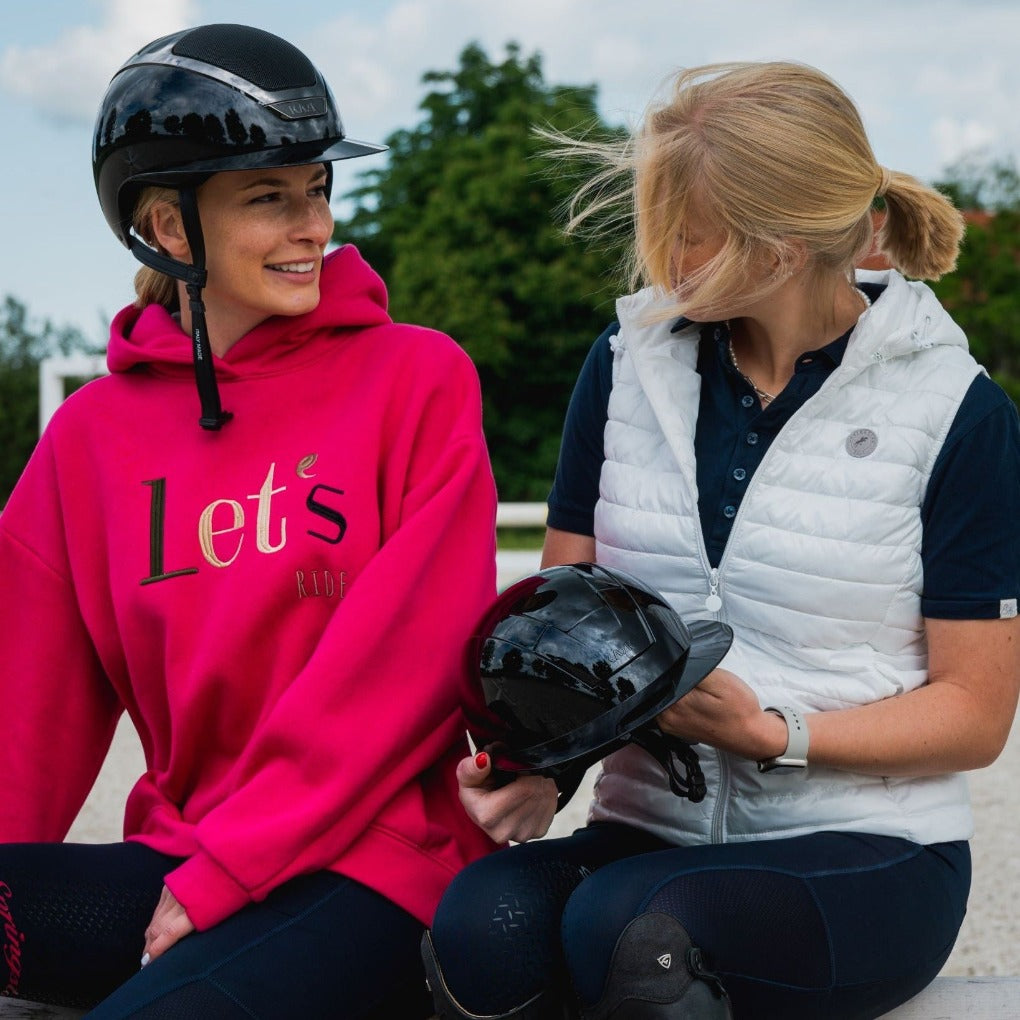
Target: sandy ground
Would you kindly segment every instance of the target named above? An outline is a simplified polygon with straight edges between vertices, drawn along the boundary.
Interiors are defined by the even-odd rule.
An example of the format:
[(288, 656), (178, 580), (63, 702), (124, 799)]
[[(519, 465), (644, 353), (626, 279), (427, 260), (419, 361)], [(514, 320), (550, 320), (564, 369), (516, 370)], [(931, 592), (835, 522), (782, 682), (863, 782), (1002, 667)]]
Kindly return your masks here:
[[(1005, 752), (993, 766), (970, 775), (977, 830), (972, 843), (974, 862), (974, 879), (969, 912), (956, 946), (942, 973), (948, 975), (1020, 975), (1020, 846), (1017, 839), (1017, 820), (1020, 814), (1020, 725), (1015, 725)], [(132, 784), (143, 768), (140, 746), (130, 726), (124, 723), (117, 733), (111, 753), (90, 796), (67, 838), (71, 841), (92, 842), (111, 842), (119, 839), (123, 801)], [(569, 805), (559, 814), (549, 835), (564, 835), (584, 823), (593, 771)]]

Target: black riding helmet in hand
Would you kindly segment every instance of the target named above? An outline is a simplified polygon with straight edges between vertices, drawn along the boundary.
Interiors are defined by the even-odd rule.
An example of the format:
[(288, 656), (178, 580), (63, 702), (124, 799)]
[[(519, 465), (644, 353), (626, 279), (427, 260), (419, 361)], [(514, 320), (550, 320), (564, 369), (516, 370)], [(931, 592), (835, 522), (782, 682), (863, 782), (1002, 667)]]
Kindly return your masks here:
[[(665, 767), (673, 792), (697, 802), (705, 796), (704, 780), (695, 752), (685, 743), (660, 732), (654, 717), (693, 688), (721, 661), (733, 639), (729, 626), (713, 621), (684, 622), (659, 593), (626, 572), (591, 563), (550, 567), (515, 583), (499, 596), (479, 629), (476, 656), (488, 717), (475, 719), (481, 739), (492, 739), (487, 746), (497, 775), (539, 774), (554, 777), (567, 797), (590, 765), (631, 742), (648, 750)], [(682, 776), (676, 765), (677, 758), (686, 770)]]
[[(222, 171), (294, 166), (323, 162), (327, 168), (327, 196), (331, 183), (331, 161), (385, 151), (386, 146), (347, 139), (333, 96), (321, 74), (298, 48), (271, 33), (238, 24), (215, 24), (181, 31), (152, 42), (132, 56), (113, 76), (100, 107), (93, 138), (93, 169), (100, 204), (114, 234), (145, 265), (186, 283), (193, 323), (193, 354), (202, 410), (201, 427), (217, 431), (231, 415), (221, 409), (206, 329), (201, 292), (206, 282), (204, 244), (195, 191), (210, 175)], [(132, 218), (139, 195), (150, 184), (178, 190), (182, 216), (193, 264), (182, 263), (148, 246), (132, 232)]]

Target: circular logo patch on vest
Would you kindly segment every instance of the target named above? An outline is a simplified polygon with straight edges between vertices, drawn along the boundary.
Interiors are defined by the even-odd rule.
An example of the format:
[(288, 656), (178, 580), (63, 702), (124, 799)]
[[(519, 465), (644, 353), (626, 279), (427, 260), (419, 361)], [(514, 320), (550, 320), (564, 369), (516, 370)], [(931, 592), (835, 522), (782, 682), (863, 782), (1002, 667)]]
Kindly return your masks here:
[(856, 458), (863, 458), (874, 452), (878, 444), (878, 436), (873, 430), (866, 428), (861, 428), (853, 431), (847, 438), (845, 447), (849, 455)]

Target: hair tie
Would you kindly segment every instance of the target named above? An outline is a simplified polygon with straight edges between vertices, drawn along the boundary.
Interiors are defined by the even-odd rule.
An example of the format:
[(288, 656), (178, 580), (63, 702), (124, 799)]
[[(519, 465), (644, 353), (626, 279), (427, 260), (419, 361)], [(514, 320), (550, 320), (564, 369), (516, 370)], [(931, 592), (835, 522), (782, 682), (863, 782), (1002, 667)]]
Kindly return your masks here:
[(881, 177), (876, 193), (876, 197), (881, 197), (885, 195), (889, 188), (891, 180), (891, 174), (889, 170), (883, 166), (879, 166)]

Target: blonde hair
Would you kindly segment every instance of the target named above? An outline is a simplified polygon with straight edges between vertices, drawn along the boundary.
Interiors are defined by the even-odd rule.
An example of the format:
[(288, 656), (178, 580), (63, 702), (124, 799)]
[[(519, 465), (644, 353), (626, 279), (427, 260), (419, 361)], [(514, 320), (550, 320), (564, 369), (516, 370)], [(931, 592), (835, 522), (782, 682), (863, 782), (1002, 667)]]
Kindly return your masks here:
[[(160, 304), (173, 312), (179, 305), (179, 294), (176, 279), (144, 265), (135, 273), (134, 284), (136, 296), (135, 305), (142, 308), (150, 304)], [(151, 221), (153, 210), (160, 204), (178, 204), (178, 194), (175, 190), (156, 186), (148, 186), (141, 192), (135, 206), (132, 219), (135, 232), (149, 245), (158, 250), (163, 251), (155, 240)]]
[[(833, 80), (810, 66), (788, 62), (716, 64), (679, 71), (665, 100), (651, 105), (639, 130), (622, 143), (604, 145), (545, 133), (559, 145), (553, 155), (594, 159), (597, 171), (573, 196), (567, 229), (576, 230), (592, 215), (628, 211), (634, 230), (632, 277), (673, 295), (676, 313), (695, 306), (704, 317), (719, 317), (724, 308), (766, 296), (803, 264), (820, 284), (852, 274), (854, 263), (870, 250), (873, 240), (871, 211), (876, 197), (884, 197), (887, 213), (877, 245), (893, 266), (910, 276), (934, 280), (954, 268), (964, 228), (962, 216), (944, 196), (909, 175), (885, 170), (876, 161), (855, 105)], [(674, 266), (684, 253), (686, 221), (693, 210), (718, 229), (725, 239), (721, 251), (683, 282), (682, 296), (674, 292)], [(747, 281), (751, 270), (761, 282), (752, 287)]]

